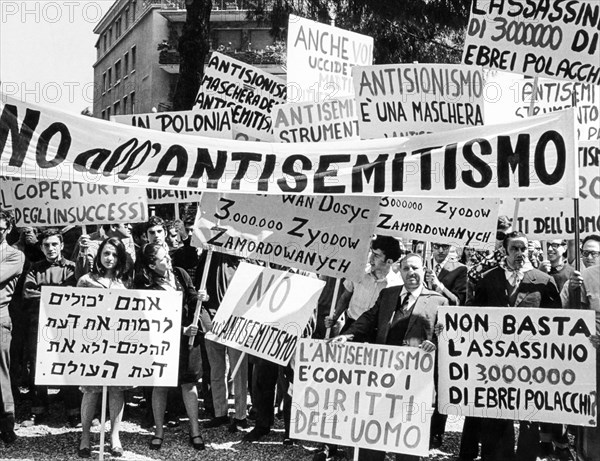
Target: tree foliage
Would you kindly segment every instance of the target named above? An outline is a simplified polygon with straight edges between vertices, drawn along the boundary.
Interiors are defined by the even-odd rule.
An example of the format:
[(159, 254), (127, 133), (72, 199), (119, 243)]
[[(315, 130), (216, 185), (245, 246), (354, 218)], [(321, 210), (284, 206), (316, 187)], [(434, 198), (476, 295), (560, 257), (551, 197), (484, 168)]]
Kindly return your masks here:
[(192, 109), (202, 79), (204, 63), (209, 51), (209, 25), (212, 6), (212, 0), (186, 0), (186, 6), (187, 16), (178, 45), (178, 50), (180, 54), (180, 72), (173, 99), (173, 109), (177, 111)]
[(468, 18), (470, 0), (393, 0), (389, 1), (373, 0), (266, 0), (258, 2), (258, 6), (254, 12), (256, 19), (263, 20), (271, 25), (271, 34), (277, 39), (285, 38), (289, 13), (326, 23), (333, 19), (337, 27), (374, 37), (374, 59), (376, 64), (417, 62), (430, 63), (452, 63), (459, 62), (464, 38), (464, 31)]

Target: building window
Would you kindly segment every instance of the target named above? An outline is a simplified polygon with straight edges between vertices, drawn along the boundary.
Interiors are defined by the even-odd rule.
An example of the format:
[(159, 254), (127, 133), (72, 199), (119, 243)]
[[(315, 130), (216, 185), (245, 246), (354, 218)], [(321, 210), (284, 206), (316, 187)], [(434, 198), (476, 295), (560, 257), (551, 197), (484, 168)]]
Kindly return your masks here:
[(125, 23), (125, 29), (128, 29), (129, 25), (129, 8), (126, 8), (124, 13)]
[(133, 46), (131, 49), (131, 67), (132, 71), (136, 69), (136, 46)]
[(134, 0), (131, 5), (132, 13), (132, 23), (135, 22), (136, 16), (136, 10), (137, 2), (138, 1)]
[(121, 33), (121, 18), (119, 17), (115, 22), (115, 39), (117, 39), (120, 37)]
[(120, 101), (118, 101), (114, 103), (114, 114), (115, 116), (120, 114)]
[(109, 107), (107, 107), (106, 112), (107, 116), (107, 120), (110, 120), (111, 114), (111, 108)]
[(104, 52), (106, 52), (108, 48), (108, 36), (106, 32), (105, 32), (103, 37), (104, 47)]
[(115, 70), (115, 84), (117, 84), (120, 82), (121, 76), (121, 60), (118, 60), (115, 64), (114, 68)]
[(127, 78), (127, 76), (129, 72), (129, 52), (126, 52), (124, 55), (123, 64), (124, 68), (123, 69), (123, 78)]
[(108, 71), (108, 89), (110, 92), (110, 90), (112, 86), (112, 68), (109, 68)]
[(124, 96), (123, 99), (123, 114), (127, 114), (128, 108), (127, 104), (128, 102), (128, 96)]
[(130, 95), (130, 101), (131, 113), (134, 114), (136, 113), (135, 104), (135, 92), (132, 92)]
[(104, 94), (106, 92), (107, 86), (107, 77), (106, 72), (103, 73), (102, 88), (102, 93)]
[(106, 117), (106, 112), (104, 109), (101, 113), (102, 120), (103, 119), (107, 118)]
[(108, 43), (110, 47), (112, 44), (112, 27), (108, 29)]

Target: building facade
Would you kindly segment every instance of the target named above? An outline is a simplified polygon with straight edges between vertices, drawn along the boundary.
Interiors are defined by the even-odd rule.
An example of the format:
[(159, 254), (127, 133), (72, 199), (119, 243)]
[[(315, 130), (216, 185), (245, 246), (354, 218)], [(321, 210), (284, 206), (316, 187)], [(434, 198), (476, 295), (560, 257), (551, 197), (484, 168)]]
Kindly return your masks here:
[[(179, 55), (177, 51), (177, 41), (185, 22), (186, 13), (184, 0), (116, 0), (93, 31), (99, 36), (96, 44), (97, 58), (94, 66), (94, 77), (95, 89), (93, 111), (95, 117), (107, 119), (114, 115), (172, 110), (172, 100), (179, 71)], [(253, 9), (254, 3), (247, 0), (213, 0), (213, 8), (210, 21), (210, 50), (219, 50), (276, 74), (284, 74), (282, 67), (264, 51), (274, 44), (268, 27), (248, 20), (248, 10)]]

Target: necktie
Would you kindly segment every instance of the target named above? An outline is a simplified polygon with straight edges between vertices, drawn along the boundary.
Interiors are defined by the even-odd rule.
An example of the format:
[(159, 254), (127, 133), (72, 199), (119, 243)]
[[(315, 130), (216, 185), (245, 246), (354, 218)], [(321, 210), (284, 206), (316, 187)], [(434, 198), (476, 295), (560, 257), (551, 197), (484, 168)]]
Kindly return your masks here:
[(439, 274), (441, 271), (441, 266), (440, 264), (436, 264), (435, 269), (435, 273), (436, 277), (440, 275)]
[(513, 287), (516, 287), (519, 283), (520, 280), (519, 273), (518, 271), (513, 271), (513, 273), (511, 277), (510, 282)]
[(403, 315), (405, 311), (408, 306), (410, 298), (410, 293), (406, 293), (405, 297), (404, 297), (400, 306), (396, 310), (393, 317), (392, 321), (392, 325), (394, 325), (403, 318)]

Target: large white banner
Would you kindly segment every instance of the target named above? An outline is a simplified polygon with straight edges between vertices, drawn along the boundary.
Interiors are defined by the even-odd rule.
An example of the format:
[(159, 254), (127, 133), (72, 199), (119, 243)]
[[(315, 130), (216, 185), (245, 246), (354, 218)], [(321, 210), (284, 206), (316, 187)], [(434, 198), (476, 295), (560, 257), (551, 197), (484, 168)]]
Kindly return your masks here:
[(483, 125), (484, 101), (484, 81), (482, 69), (460, 65), (440, 64), (395, 64), (360, 67), (353, 68), (353, 80), (358, 110), (358, 116), (361, 138), (367, 139), (408, 136), (448, 130), (465, 126)]
[[(543, 240), (562, 239), (573, 239), (576, 227), (574, 215), (574, 203), (571, 199), (538, 197), (520, 200), (518, 216), (515, 228), (527, 234), (530, 238)], [(579, 214), (578, 225), (581, 238), (594, 234), (600, 234), (600, 141), (579, 142)], [(512, 216), (515, 204), (514, 200), (502, 201), (499, 214)]]
[(274, 106), (273, 110), (274, 126), (274, 138), (276, 142), (325, 142), (355, 139), (359, 139), (359, 129), (356, 111), (356, 102), (354, 98), (347, 97), (330, 99), (319, 103), (312, 103), (308, 102), (283, 104)]
[(89, 183), (85, 184), (68, 182), (40, 180), (9, 181), (0, 179), (0, 187), (3, 192), (4, 201), (13, 212), (17, 226), (31, 226), (35, 227), (77, 225), (145, 222), (148, 218), (147, 213), (148, 203), (143, 189), (133, 189), (128, 187)]
[(551, 0), (543, 2), (533, 2), (529, 0), (491, 1), (473, 0), (463, 52), (462, 63), (481, 66), (533, 76), (543, 76), (584, 83), (600, 84), (600, 62), (598, 58), (598, 23), (599, 8), (597, 0), (585, 0), (571, 1), (566, 3), (562, 0)]
[(418, 196), (441, 197), (551, 197), (575, 197), (577, 193), (577, 172), (573, 109), (506, 124), (466, 128), (435, 134), (404, 138), (326, 143), (266, 143), (225, 140), (160, 132), (117, 124), (78, 115), (74, 115), (0, 96), (0, 175), (44, 179), (142, 187), (242, 192), (264, 194)]
[(181, 293), (156, 290), (124, 290), (44, 286), (41, 293), (35, 382), (39, 385), (104, 385), (177, 386), (182, 302)]
[(388, 235), (410, 239), (415, 239), (452, 245), (459, 247), (470, 247), (480, 249), (493, 249), (495, 242), (495, 231), (498, 215), (499, 199), (465, 198), (455, 199), (407, 197), (399, 198), (385, 197), (381, 199), (375, 234)]
[(361, 343), (340, 343), (303, 339), (298, 344), (295, 360), (293, 397), (290, 430), (290, 436), (299, 439), (422, 456), (427, 456), (429, 451), (429, 438), (434, 388), (433, 384), (434, 356), (414, 347), (401, 347)]
[(439, 320), (445, 327), (438, 344), (439, 352), (438, 408), (440, 413), (515, 420), (526, 420), (589, 426), (596, 426), (596, 351), (588, 337), (595, 332), (595, 315), (593, 311), (536, 308), (476, 307), (442, 307), (438, 313)]
[(352, 67), (358, 65), (371, 65), (373, 61), (373, 38), (289, 14), (287, 52), (287, 64), (288, 102), (320, 102), (335, 97), (354, 96), (354, 90), (352, 84)]
[[(535, 92), (535, 100), (532, 114), (536, 116), (573, 107), (573, 100), (576, 100), (576, 137), (579, 141), (596, 140), (600, 139), (600, 85), (587, 84), (543, 78), (539, 78)], [(486, 96), (484, 106), (484, 118), (486, 124), (501, 123), (528, 117), (534, 90), (534, 79), (518, 74), (496, 71), (489, 71), (486, 78)]]
[(232, 112), (231, 108), (219, 109), (153, 113), (111, 116), (111, 121), (138, 127), (152, 129), (164, 132), (179, 133), (211, 137), (225, 139), (233, 139), (233, 131)]
[(375, 197), (315, 196), (299, 196), (295, 195), (275, 196), (204, 193), (202, 197), (195, 224), (192, 245), (216, 251), (301, 269), (327, 276), (358, 279), (364, 271), (374, 227), (379, 200)]
[(217, 52), (213, 52), (205, 69), (198, 95), (197, 94), (194, 110), (209, 110), (230, 107), (232, 111), (234, 138), (243, 140), (260, 141), (273, 141), (271, 112), (274, 104), (286, 102), (286, 85), (283, 80), (251, 65)]
[(296, 345), (311, 316), (316, 308), (318, 299), (325, 282), (318, 279), (241, 262), (236, 272), (213, 320), (211, 331), (205, 338), (281, 365), (287, 365), (295, 351)]

